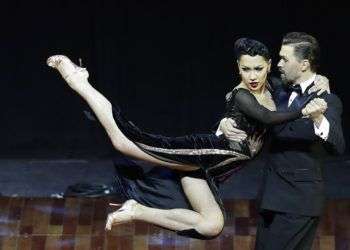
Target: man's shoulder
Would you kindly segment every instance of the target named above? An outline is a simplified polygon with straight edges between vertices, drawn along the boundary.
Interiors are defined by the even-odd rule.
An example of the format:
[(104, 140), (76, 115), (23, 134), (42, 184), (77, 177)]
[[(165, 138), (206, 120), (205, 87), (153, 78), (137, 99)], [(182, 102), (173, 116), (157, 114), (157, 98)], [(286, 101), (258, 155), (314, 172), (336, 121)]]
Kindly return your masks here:
[(273, 90), (277, 88), (282, 86), (283, 84), (283, 82), (281, 78), (276, 76), (270, 75), (268, 79), (269, 84), (270, 86)]
[(341, 100), (336, 94), (332, 93), (328, 94), (330, 93), (324, 93), (317, 97), (322, 98), (329, 104), (330, 103), (332, 103), (334, 105), (342, 105), (342, 101)]

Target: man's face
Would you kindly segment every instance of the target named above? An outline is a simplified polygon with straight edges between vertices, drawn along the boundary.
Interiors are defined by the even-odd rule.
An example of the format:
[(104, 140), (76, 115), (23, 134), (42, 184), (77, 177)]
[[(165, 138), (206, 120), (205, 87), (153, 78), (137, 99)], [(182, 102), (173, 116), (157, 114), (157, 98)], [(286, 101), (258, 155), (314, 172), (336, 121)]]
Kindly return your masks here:
[(300, 78), (302, 71), (301, 72), (302, 61), (298, 59), (295, 55), (294, 51), (294, 47), (289, 45), (282, 45), (280, 52), (279, 51), (280, 60), (277, 65), (279, 70), (280, 71), (282, 80), (286, 82), (291, 84), (296, 83), (299, 78)]

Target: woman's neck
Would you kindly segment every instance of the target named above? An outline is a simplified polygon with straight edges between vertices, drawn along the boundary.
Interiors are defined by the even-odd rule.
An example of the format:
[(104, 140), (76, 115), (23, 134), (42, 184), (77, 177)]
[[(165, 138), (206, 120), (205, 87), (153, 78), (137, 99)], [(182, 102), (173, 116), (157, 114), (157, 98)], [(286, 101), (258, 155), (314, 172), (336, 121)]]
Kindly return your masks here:
[(272, 111), (275, 111), (276, 109), (274, 102), (270, 93), (266, 87), (266, 84), (264, 84), (260, 90), (261, 91), (252, 91), (242, 82), (236, 86), (235, 89), (238, 88), (242, 88), (246, 89), (255, 97), (259, 104), (263, 106)]

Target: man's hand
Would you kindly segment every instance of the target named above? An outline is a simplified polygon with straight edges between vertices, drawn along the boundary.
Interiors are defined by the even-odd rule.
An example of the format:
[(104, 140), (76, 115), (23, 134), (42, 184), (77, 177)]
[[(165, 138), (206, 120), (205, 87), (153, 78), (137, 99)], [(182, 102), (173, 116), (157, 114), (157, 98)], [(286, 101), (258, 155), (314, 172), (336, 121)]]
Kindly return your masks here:
[(315, 119), (325, 112), (327, 108), (327, 104), (325, 100), (324, 102), (324, 99), (318, 98), (314, 98), (302, 109), (302, 113), (304, 116), (308, 116), (312, 119), (314, 120)]
[(327, 92), (329, 95), (330, 93), (329, 81), (327, 77), (320, 75), (316, 75), (315, 81), (313, 86), (309, 89), (308, 94), (310, 94), (316, 91), (318, 96), (325, 92)]
[(223, 119), (222, 119), (219, 125), (219, 129), (223, 132), (224, 136), (229, 140), (240, 142), (246, 139), (247, 137), (247, 135), (245, 131), (240, 130), (236, 128), (237, 125), (235, 121), (231, 118), (225, 118)]
[(257, 135), (259, 134), (254, 134), (254, 135), (250, 137), (247, 139), (249, 148), (252, 156), (255, 156), (260, 150), (263, 144), (263, 134)]

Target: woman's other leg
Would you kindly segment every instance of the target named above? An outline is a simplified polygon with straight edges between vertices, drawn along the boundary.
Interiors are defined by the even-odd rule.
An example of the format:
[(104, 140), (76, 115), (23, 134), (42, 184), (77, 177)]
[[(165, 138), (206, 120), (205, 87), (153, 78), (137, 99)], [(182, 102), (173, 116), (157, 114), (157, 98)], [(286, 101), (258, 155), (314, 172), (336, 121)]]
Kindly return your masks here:
[(124, 223), (134, 220), (138, 220), (147, 222), (185, 234), (195, 234), (206, 237), (211, 237), (216, 236), (221, 232), (224, 225), (224, 218), (222, 212), (213, 195), (206, 181), (200, 178), (186, 177), (182, 177), (181, 183), (185, 193), (190, 203), (194, 210), (182, 209), (162, 209), (152, 208), (136, 203), (127, 211), (121, 212), (117, 211), (108, 215), (106, 226), (106, 229), (111, 229), (112, 224)]

